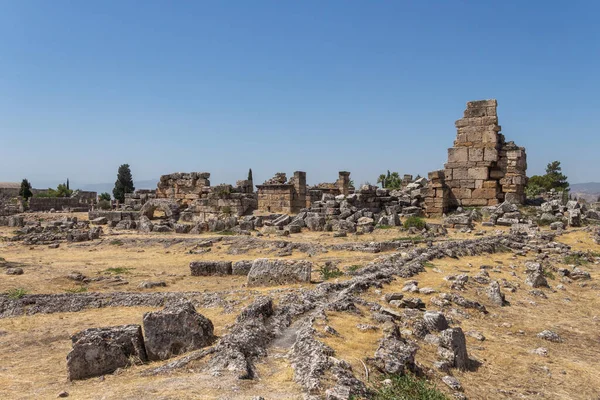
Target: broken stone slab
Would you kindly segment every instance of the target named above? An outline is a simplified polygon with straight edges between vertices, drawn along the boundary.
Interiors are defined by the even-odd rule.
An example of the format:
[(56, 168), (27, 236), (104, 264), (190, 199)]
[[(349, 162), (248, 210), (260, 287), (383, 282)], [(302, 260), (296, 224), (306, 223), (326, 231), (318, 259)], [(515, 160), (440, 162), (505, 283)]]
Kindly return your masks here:
[(556, 333), (552, 331), (548, 330), (541, 331), (543, 332), (538, 333), (537, 337), (542, 339), (545, 340), (553, 342), (558, 343), (562, 342), (562, 338)]
[(167, 286), (166, 282), (162, 281), (155, 282), (143, 281), (139, 286), (139, 288), (146, 289), (150, 289), (158, 287), (165, 287)]
[(147, 357), (142, 332), (141, 325), (124, 325), (104, 328), (93, 328), (82, 331), (72, 336), (73, 347), (67, 356), (67, 368), (69, 380), (79, 380), (111, 373), (119, 368), (123, 368), (135, 363), (142, 363), (147, 361)]
[(500, 307), (505, 306), (506, 302), (504, 294), (501, 292), (499, 283), (496, 281), (492, 281), (489, 285), (486, 291), (488, 297), (493, 304)]
[(467, 353), (465, 336), (461, 328), (450, 328), (441, 332), (440, 339), (440, 346), (438, 349), (438, 354), (443, 358), (450, 363), (450, 366), (463, 370), (468, 369), (469, 363), (468, 353)]
[(17, 267), (15, 268), (9, 268), (6, 270), (6, 274), (9, 275), (22, 275), (24, 272), (22, 268)]
[(527, 276), (525, 282), (528, 285), (534, 288), (543, 287), (548, 287), (548, 283), (543, 273), (543, 268), (540, 263), (528, 262), (525, 264)]
[(240, 260), (242, 261), (233, 262), (232, 265), (232, 275), (236, 275), (247, 276), (252, 266), (253, 262), (252, 260)]
[(397, 332), (397, 327), (384, 337), (374, 355), (374, 364), (382, 373), (402, 375), (409, 370), (414, 370), (415, 362), (415, 355), (417, 351), (416, 346), (403, 340)]
[(426, 327), (431, 331), (442, 331), (449, 328), (448, 323), (443, 313), (434, 311), (428, 311), (424, 313), (423, 319)]
[(94, 225), (105, 225), (109, 222), (108, 221), (106, 217), (99, 217), (90, 221), (91, 224)]
[(442, 382), (447, 385), (450, 389), (460, 391), (462, 390), (462, 387), (459, 381), (454, 377), (446, 375), (447, 376), (442, 377)]
[(312, 267), (312, 263), (308, 261), (300, 260), (259, 259), (253, 261), (253, 263), (248, 275), (248, 286), (270, 286), (310, 282)]
[(166, 306), (162, 311), (144, 313), (143, 321), (146, 349), (149, 360), (164, 360), (177, 355), (211, 345), (215, 340), (213, 324), (209, 319), (198, 313), (191, 302), (187, 301)]
[(196, 261), (190, 263), (191, 276), (200, 276), (223, 275), (232, 275), (232, 261)]

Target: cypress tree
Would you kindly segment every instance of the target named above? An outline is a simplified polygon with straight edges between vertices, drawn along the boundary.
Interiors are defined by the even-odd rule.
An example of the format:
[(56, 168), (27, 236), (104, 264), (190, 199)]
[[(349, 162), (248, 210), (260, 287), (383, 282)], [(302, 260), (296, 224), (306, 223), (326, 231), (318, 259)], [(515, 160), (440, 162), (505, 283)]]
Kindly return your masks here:
[(124, 202), (126, 192), (127, 193), (133, 193), (135, 189), (129, 164), (124, 164), (119, 167), (118, 172), (117, 179), (113, 190), (113, 194), (114, 198), (118, 200), (122, 203)]

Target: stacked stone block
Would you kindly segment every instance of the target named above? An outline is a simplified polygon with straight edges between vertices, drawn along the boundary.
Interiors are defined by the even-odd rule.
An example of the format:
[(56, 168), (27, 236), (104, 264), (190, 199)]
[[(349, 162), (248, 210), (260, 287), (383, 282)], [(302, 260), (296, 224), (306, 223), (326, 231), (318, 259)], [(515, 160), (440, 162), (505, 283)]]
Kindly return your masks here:
[(203, 192), (208, 192), (210, 185), (210, 173), (204, 172), (192, 172), (190, 173), (175, 173), (161, 176), (157, 185), (156, 198), (165, 198), (174, 199), (183, 203), (188, 204), (200, 198)]
[(507, 200), (520, 203), (524, 201), (524, 194), (526, 162), (525, 149), (514, 145), (514, 143), (505, 143), (503, 135), (499, 133), (501, 128), (498, 122), (496, 100), (469, 101), (463, 118), (456, 121), (457, 135), (454, 146), (448, 150), (448, 160), (444, 170), (445, 182), (449, 190), (448, 206), (482, 206), (495, 205), (502, 201)]
[(282, 173), (277, 173), (276, 176), (267, 181), (262, 185), (257, 185), (258, 193), (258, 210), (263, 211), (277, 213), (296, 214), (302, 209), (306, 207), (307, 201), (306, 173), (301, 171), (296, 171), (293, 178), (286, 182), (286, 175)]
[(448, 201), (449, 197), (448, 194), (449, 190), (445, 182), (445, 177), (444, 170), (439, 170), (437, 171), (433, 171), (428, 174), (429, 182), (427, 188), (428, 188), (427, 195), (425, 198), (424, 203), (425, 212), (429, 217), (440, 216), (448, 210)]

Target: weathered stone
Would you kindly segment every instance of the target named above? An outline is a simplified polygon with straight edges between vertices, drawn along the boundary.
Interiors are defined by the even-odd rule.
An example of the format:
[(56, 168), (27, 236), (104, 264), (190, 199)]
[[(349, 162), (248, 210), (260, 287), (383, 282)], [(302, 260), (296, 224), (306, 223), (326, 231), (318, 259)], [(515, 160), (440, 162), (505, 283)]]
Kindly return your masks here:
[(253, 262), (253, 263), (248, 275), (248, 286), (270, 286), (310, 282), (312, 263), (307, 261), (299, 260), (258, 259)]
[(467, 370), (469, 366), (469, 360), (466, 345), (466, 340), (463, 332), (461, 328), (450, 328), (441, 332), (440, 339), (440, 347), (437, 352), (453, 366), (461, 370)]
[(232, 275), (240, 275), (247, 276), (252, 266), (253, 262), (254, 261), (246, 260), (240, 260), (242, 261), (233, 262), (232, 265)]
[(443, 313), (434, 311), (426, 311), (423, 317), (424, 322), (427, 328), (431, 331), (442, 331), (449, 328), (448, 323)]
[(162, 311), (144, 313), (143, 324), (146, 339), (145, 343), (149, 360), (164, 360), (176, 355), (211, 345), (215, 339), (213, 324), (209, 319), (198, 313), (191, 302), (183, 302), (166, 306)]
[(497, 306), (504, 306), (506, 303), (504, 294), (501, 293), (500, 286), (498, 282), (496, 281), (492, 281), (487, 289), (487, 293), (488, 297), (493, 304)]
[(91, 328), (78, 333), (71, 338), (73, 347), (67, 356), (67, 368), (69, 380), (76, 380), (103, 375), (138, 362), (145, 362), (147, 358), (140, 325), (124, 325), (105, 328)]
[(232, 275), (232, 261), (196, 261), (190, 263), (191, 276), (199, 276), (222, 275)]

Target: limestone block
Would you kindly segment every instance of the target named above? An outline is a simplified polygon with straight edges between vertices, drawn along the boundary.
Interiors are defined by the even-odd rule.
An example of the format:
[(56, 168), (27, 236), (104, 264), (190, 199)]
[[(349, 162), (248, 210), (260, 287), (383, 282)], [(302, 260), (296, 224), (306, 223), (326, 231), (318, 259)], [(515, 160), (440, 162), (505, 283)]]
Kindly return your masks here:
[[(469, 161), (483, 161), (484, 159), (484, 149), (480, 148), (470, 148), (469, 147), (468, 152)], [(487, 154), (487, 150), (486, 148), (486, 152)]]
[(481, 188), (483, 189), (477, 189), (473, 190), (471, 197), (474, 198), (478, 198), (489, 199), (496, 198), (497, 193), (497, 189), (485, 189)]
[(498, 160), (498, 152), (495, 148), (491, 148), (487, 147), (489, 148), (485, 148), (485, 153), (483, 157), (484, 162), (485, 161), (494, 162)]
[(464, 162), (468, 161), (468, 149), (466, 148), (459, 147), (457, 148), (449, 148), (448, 151), (448, 162)]
[(487, 180), (489, 177), (489, 169), (486, 167), (478, 167), (476, 168), (472, 168), (468, 169), (468, 179), (480, 179)]

